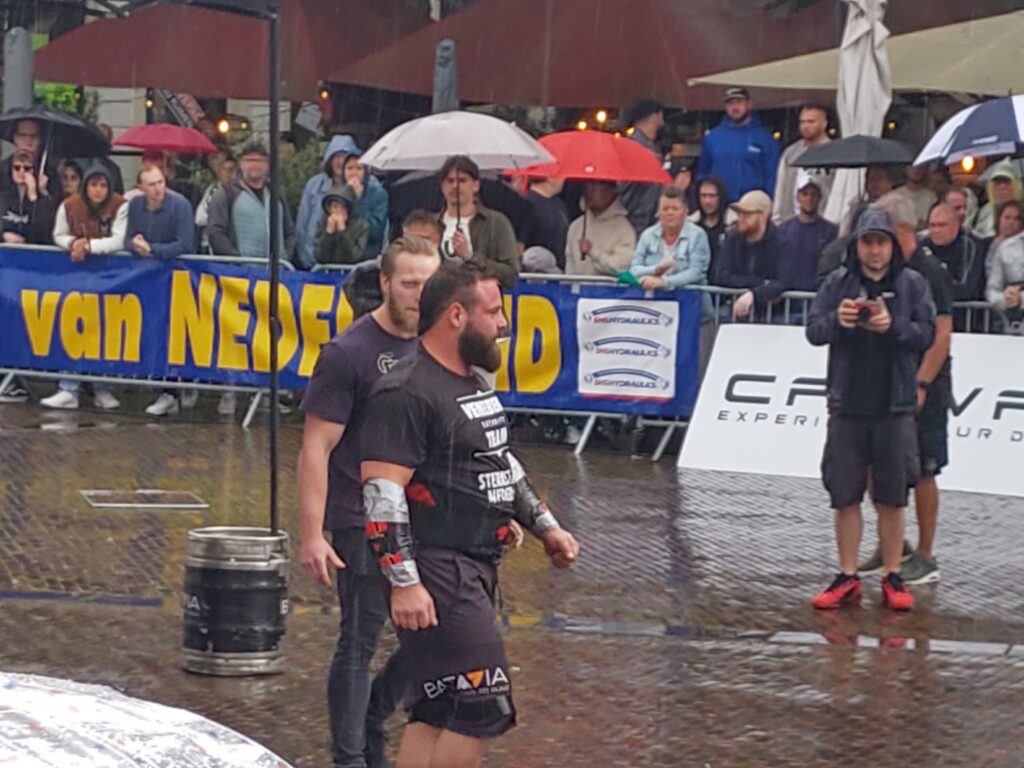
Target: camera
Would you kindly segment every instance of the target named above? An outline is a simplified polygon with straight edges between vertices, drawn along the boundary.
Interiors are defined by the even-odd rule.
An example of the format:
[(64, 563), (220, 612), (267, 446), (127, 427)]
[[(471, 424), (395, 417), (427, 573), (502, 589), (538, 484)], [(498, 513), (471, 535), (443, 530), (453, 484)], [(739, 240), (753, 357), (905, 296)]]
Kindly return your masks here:
[(857, 316), (857, 325), (865, 325), (875, 316), (880, 313), (880, 307), (876, 302), (861, 298), (856, 300)]

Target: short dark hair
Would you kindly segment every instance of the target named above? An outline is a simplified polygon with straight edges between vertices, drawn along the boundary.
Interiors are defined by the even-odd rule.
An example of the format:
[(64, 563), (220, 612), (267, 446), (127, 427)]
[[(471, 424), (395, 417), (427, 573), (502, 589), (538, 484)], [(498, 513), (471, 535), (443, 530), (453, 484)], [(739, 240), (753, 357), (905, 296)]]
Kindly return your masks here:
[(999, 220), (1007, 208), (1013, 207), (1017, 208), (1019, 214), (1024, 214), (1024, 201), (1016, 199), (1011, 199), (995, 205), (995, 220), (997, 228)]
[(474, 290), (477, 284), (491, 280), (498, 281), (497, 276), (487, 268), (473, 262), (464, 262), (457, 264), (446, 261), (425, 284), (420, 300), (420, 314), (418, 332), (422, 334), (434, 326), (439, 320), (441, 316), (452, 304), (459, 303), (468, 310), (472, 308), (476, 301)]
[(641, 120), (651, 115), (663, 112), (663, 106), (658, 102), (651, 99), (645, 99), (636, 103), (629, 111), (629, 125), (634, 125)]
[(438, 251), (430, 242), (420, 237), (410, 236), (402, 236), (391, 242), (382, 253), (380, 268), (382, 276), (389, 277), (394, 273), (397, 260), (403, 254), (430, 256), (440, 258)]
[(402, 223), (402, 228), (403, 236), (407, 227), (420, 225), (431, 226), (436, 231), (439, 236), (443, 236), (444, 231), (437, 214), (421, 209), (414, 209), (405, 218)]
[(449, 157), (442, 166), (439, 172), (439, 179), (443, 180), (454, 170), (460, 173), (465, 173), (476, 181), (480, 181), (480, 171), (478, 165), (466, 155), (455, 155)]
[(813, 110), (821, 112), (826, 117), (826, 123), (829, 119), (829, 111), (827, 107), (820, 103), (813, 102), (809, 102), (801, 105), (799, 109), (798, 114), (804, 111)]
[(684, 207), (688, 207), (688, 203), (686, 198), (686, 194), (678, 188), (671, 185), (666, 185), (662, 187), (659, 198), (664, 198), (676, 200), (679, 200)]

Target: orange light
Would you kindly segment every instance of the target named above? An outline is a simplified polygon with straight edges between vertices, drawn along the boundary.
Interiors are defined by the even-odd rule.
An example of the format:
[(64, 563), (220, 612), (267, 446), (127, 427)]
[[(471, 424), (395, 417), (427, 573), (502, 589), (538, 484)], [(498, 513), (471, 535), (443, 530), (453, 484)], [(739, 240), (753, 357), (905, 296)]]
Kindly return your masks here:
[(889, 121), (887, 125), (888, 129), (891, 131), (896, 129), (898, 124), (894, 121)]
[(226, 135), (230, 132), (231, 126), (230, 121), (226, 118), (222, 118), (217, 121), (216, 126), (217, 132), (222, 135)]
[(635, 129), (633, 126), (629, 126), (626, 131), (626, 135), (631, 137), (634, 133)]
[(973, 171), (975, 167), (976, 163), (975, 158), (971, 156), (967, 156), (962, 159), (961, 163), (961, 167), (963, 171), (969, 173)]
[(602, 125), (607, 122), (608, 118), (608, 114), (606, 110), (602, 109), (597, 111), (595, 115), (595, 119), (597, 123)]
[(783, 137), (781, 131), (774, 131), (772, 135), (775, 140), (779, 140)]
[(319, 95), (320, 99), (325, 101), (329, 99), (330, 95), (328, 89), (324, 88), (319, 91)]
[(145, 103), (145, 107), (148, 109), (152, 109), (154, 105), (154, 101), (150, 98), (146, 98)]
[(576, 125), (576, 129), (580, 131), (584, 131), (588, 129), (589, 125), (587, 121), (581, 118)]

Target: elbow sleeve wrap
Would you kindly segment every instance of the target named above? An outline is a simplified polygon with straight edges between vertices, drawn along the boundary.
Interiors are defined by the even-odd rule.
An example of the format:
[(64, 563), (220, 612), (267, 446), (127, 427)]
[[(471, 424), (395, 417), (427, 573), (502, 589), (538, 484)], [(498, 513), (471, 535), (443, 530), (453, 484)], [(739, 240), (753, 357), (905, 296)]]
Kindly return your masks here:
[(415, 561), (409, 514), (404, 488), (389, 480), (374, 478), (364, 483), (363, 496), (367, 519), (365, 529), (382, 571), (394, 587), (404, 587), (420, 583), (417, 566)]

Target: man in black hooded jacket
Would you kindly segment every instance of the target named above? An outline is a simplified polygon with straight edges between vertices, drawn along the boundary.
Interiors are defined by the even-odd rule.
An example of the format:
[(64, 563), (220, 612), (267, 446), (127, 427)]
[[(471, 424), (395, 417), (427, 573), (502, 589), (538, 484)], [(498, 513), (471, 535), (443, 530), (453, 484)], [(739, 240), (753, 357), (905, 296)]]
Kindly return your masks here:
[(861, 503), (868, 486), (879, 515), (878, 526), (883, 565), (883, 601), (892, 610), (908, 610), (915, 601), (899, 577), (908, 489), (917, 483), (919, 464), (915, 416), (917, 401), (917, 372), (921, 356), (931, 346), (935, 331), (935, 311), (926, 279), (906, 266), (892, 221), (886, 211), (869, 209), (862, 217), (844, 267), (832, 273), (819, 290), (811, 307), (805, 334), (812, 345), (829, 347), (827, 386), (829, 416), (827, 438), (822, 464), (823, 481), (834, 507), (840, 571), (830, 585), (813, 599), (814, 608), (831, 609), (860, 602), (861, 589), (856, 567), (862, 528)]

